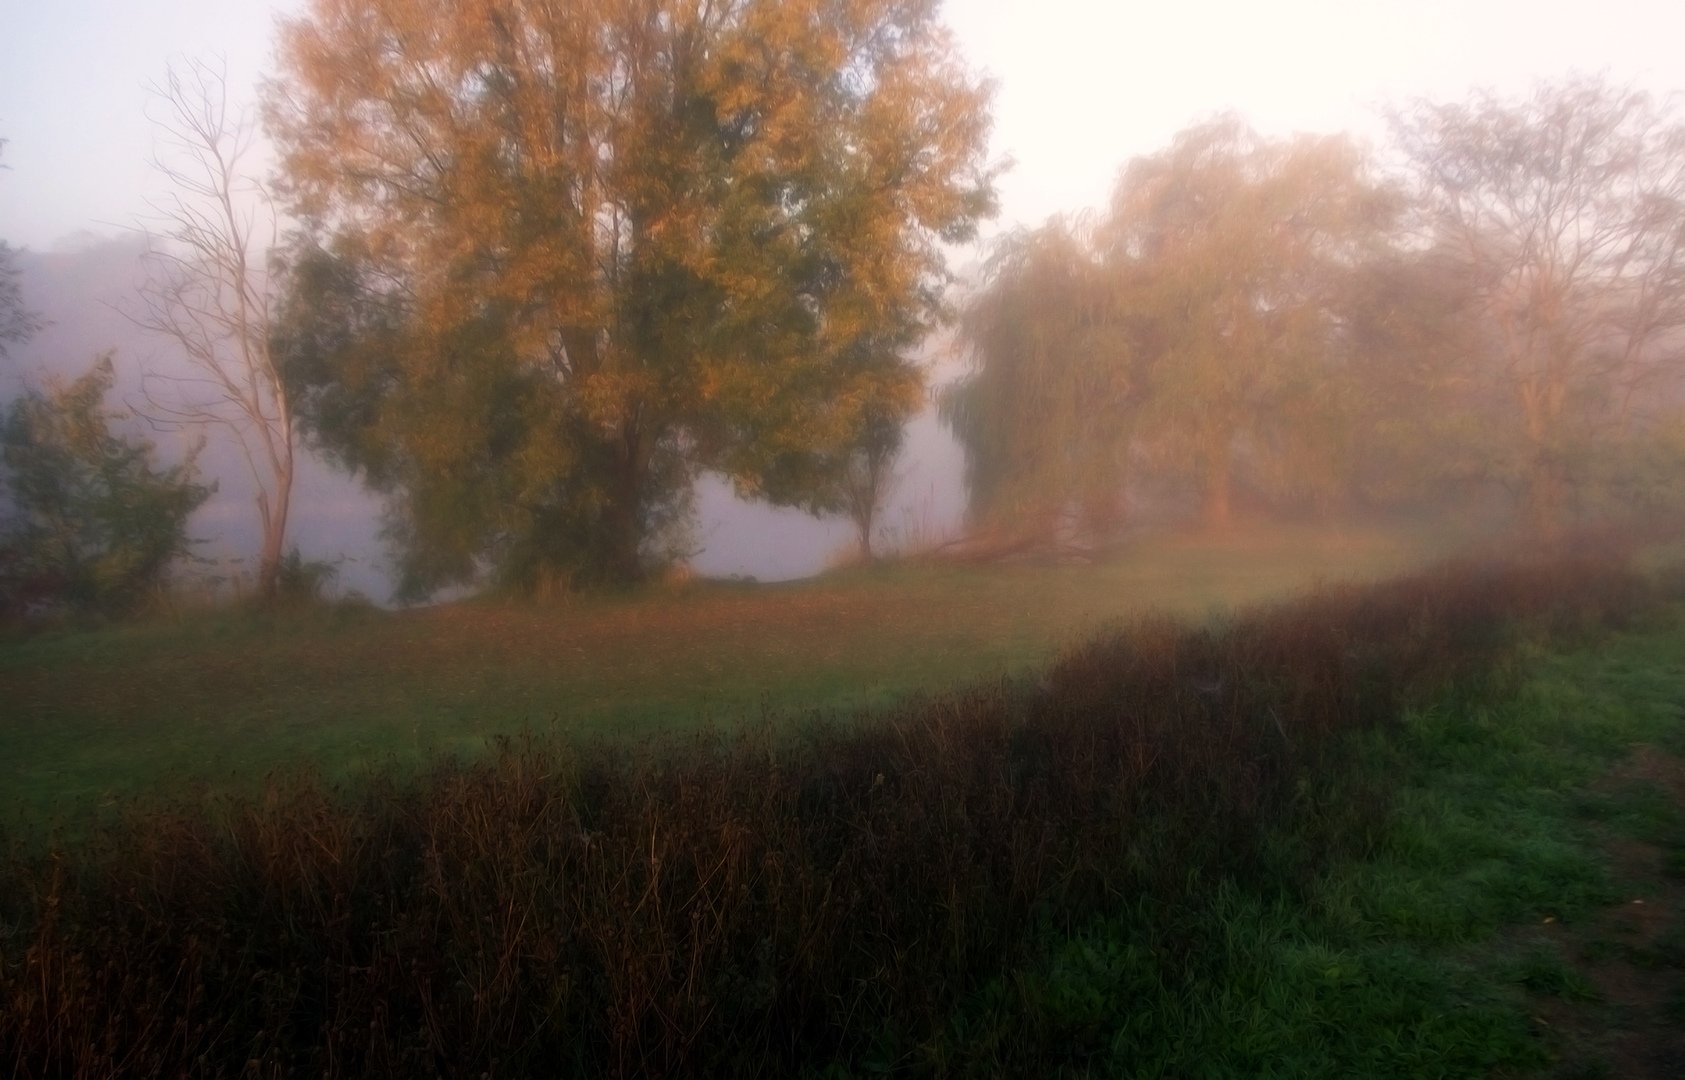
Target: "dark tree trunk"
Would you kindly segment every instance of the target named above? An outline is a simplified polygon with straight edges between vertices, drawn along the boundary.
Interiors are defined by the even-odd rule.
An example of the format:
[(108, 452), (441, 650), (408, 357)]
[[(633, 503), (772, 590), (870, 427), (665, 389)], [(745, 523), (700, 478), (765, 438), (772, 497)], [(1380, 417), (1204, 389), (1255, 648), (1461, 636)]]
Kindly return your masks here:
[(290, 512), (290, 500), (292, 485), (292, 468), (290, 461), (283, 470), (279, 470), (275, 477), (275, 498), (272, 505), (266, 493), (259, 493), (258, 504), (263, 533), (258, 575), (259, 596), (265, 603), (274, 601), (279, 593), (279, 575), (281, 563), (286, 554), (284, 550)]
[(1539, 539), (1546, 543), (1554, 543), (1561, 538), (1565, 523), (1568, 499), (1568, 480), (1559, 464), (1549, 456), (1541, 456), (1533, 462), (1527, 485), (1527, 508), (1529, 523)]
[(640, 434), (635, 425), (628, 425), (621, 435), (614, 485), (604, 519), (604, 571), (615, 583), (630, 585), (642, 581), (646, 575), (642, 555), (645, 484), (647, 463)]
[(858, 531), (861, 554), (864, 561), (869, 562), (874, 561), (875, 557), (872, 545), (872, 536), (876, 507), (875, 502), (855, 514), (855, 523)]

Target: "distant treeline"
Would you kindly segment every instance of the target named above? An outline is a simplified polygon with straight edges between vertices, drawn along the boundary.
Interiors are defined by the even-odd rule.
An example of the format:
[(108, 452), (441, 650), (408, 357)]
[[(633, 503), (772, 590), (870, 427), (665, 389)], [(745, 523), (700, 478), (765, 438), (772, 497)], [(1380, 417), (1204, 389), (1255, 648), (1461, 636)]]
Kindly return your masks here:
[(1393, 141), (1377, 156), (1345, 136), (1263, 137), (1232, 116), (1184, 130), (1167, 149), (1129, 163), (1105, 212), (1017, 233), (999, 243), (960, 323), (973, 371), (943, 398), (945, 414), (966, 447), (972, 516), (978, 525), (1037, 536), (1075, 529), (1105, 535), (1125, 520), (1128, 505), (1200, 507), (1208, 525), (1225, 525), (1243, 497), (1258, 511), (1298, 513), (1499, 504), (1544, 539), (1583, 519), (1678, 510), (1685, 493), (1677, 479), (1685, 462), (1685, 124), (1647, 96), (1594, 80), (1573, 78), (1514, 101), (1481, 94), (1461, 103), (1416, 105), (1390, 115)]
[[(275, 597), (287, 541), (295, 443), (302, 438), (383, 495), (402, 596), (488, 581), (519, 592), (633, 582), (690, 553), (694, 483), (704, 471), (729, 479), (738, 495), (852, 519), (868, 555), (907, 422), (927, 398), (917, 350), (956, 308), (975, 370), (942, 404), (965, 449), (973, 522), (1032, 541), (1076, 529), (1104, 539), (1140, 507), (1202, 512), (1217, 527), (1243, 508), (1276, 513), (1498, 505), (1545, 538), (1586, 517), (1674, 508), (1685, 450), (1680, 366), (1685, 306), (1685, 125), (1660, 101), (1595, 79), (1570, 78), (1515, 101), (1488, 95), (1401, 108), (1379, 155), (1342, 136), (1263, 137), (1232, 116), (1197, 125), (1124, 169), (1109, 208), (1006, 237), (991, 253), (983, 282), (959, 283), (947, 256), (994, 214), (1001, 163), (988, 158), (991, 90), (962, 60), (933, 3), (904, 0), (428, 5), (402, 0), (314, 0), (280, 21), (276, 74), (264, 89), (263, 118), (278, 160), (272, 186), (240, 171), (251, 134), (215, 68), (189, 64), (160, 87), (160, 143), (185, 156), (159, 163), (175, 194), (166, 230), (153, 241), (137, 316), (197, 370), (148, 406), (170, 422), (237, 433), (257, 490), (259, 592)], [(33, 329), (0, 244), (0, 349)], [(268, 217), (242, 210), (260, 189), (277, 197)], [(265, 226), (299, 225), (263, 254)]]

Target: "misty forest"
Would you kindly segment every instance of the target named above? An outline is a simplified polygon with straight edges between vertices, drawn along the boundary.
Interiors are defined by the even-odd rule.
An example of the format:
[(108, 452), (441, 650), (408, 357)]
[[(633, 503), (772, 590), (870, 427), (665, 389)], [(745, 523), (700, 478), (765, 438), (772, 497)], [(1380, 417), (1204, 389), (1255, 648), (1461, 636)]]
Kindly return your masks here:
[[(1020, 164), (991, 143), (999, 86), (969, 60), (937, 0), (306, 0), (275, 20), (271, 69), (251, 88), (216, 57), (177, 57), (147, 90), (159, 196), (123, 240), (71, 254), (0, 245), (0, 700), (0, 1075), (18, 1077), (1003, 1076), (1685, 1076), (1685, 104), (1607, 74), (1542, 70), (1528, 89), (1383, 101), (1371, 133), (1279, 133), (1233, 102), (1144, 153), (1119, 152), (1109, 197), (1029, 225), (1003, 220), (1002, 186)], [(117, 298), (56, 303), (103, 273)]]

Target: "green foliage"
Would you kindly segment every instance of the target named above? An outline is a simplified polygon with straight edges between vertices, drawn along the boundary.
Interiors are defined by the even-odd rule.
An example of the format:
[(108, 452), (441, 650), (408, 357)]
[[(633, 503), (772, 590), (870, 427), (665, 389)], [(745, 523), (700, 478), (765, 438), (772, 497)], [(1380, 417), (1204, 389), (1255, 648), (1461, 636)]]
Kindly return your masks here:
[(8, 346), (21, 344), (31, 338), (40, 325), (38, 317), (24, 306), (16, 263), (16, 250), (0, 240), (0, 358), (6, 357)]
[(1523, 626), (1599, 628), (1651, 601), (1644, 581), (1614, 567), (1578, 563), (1451, 566), (1371, 588), (1336, 588), (1210, 626), (1148, 619), (1089, 642), (1025, 685), (991, 684), (788, 736), (771, 729), (647, 745), (559, 743), (536, 736), (501, 741), (487, 762), (440, 761), (418, 780), (376, 776), (337, 792), (304, 775), (272, 776), (261, 799), (150, 804), (49, 857), (22, 846), (0, 861), (0, 997), (0, 1048), (19, 1076), (109, 1073), (122, 1057), (153, 1072), (258, 1070), (526, 1075), (790, 1075), (821, 1066), (953, 1075), (1048, 1075), (1065, 1069), (1188, 1075), (1474, 1073), (1537, 1059), (1524, 1019), (1434, 955), (1344, 932), (1295, 904), (1365, 831), (1386, 823), (1387, 772), (1354, 768), (1351, 739), (1396, 732), (1406, 706), (1453, 685), (1486, 687)]
[(992, 174), (985, 164), (988, 90), (961, 66), (929, 0), (784, 0), (536, 3), (514, 0), (467, 7), (400, 0), (323, 1), (284, 26), (281, 83), (269, 112), (298, 209), (312, 225), (293, 257), (293, 297), (279, 327), (280, 351), (313, 437), (389, 493), (406, 593), (418, 594), (489, 571), (510, 587), (635, 580), (682, 542), (691, 480), (701, 468), (727, 475), (742, 493), (810, 507), (835, 506), (836, 478), (879, 415), (900, 421), (916, 406), (920, 375), (907, 356), (941, 312), (945, 242), (964, 241), (992, 206)]
[(10, 515), (3, 539), (6, 556), (1, 587), (6, 609), (19, 613), (39, 604), (61, 604), (76, 610), (121, 611), (131, 607), (161, 580), (173, 559), (188, 553), (187, 519), (213, 492), (197, 482), (193, 461), (160, 469), (150, 441), (122, 436), (110, 428), (122, 415), (103, 406), (114, 377), (110, 358), (103, 358), (87, 373), (67, 383), (50, 383), (45, 392), (32, 390), (10, 404), (0, 428), (0, 443)]

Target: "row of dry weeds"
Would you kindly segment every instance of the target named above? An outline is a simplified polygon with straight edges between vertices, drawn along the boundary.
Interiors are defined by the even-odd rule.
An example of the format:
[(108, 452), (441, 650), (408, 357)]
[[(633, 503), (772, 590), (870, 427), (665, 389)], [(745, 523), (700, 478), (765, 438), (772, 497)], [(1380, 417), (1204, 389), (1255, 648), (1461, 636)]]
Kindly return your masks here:
[(1074, 924), (1144, 896), (1187, 904), (1222, 875), (1246, 875), (1271, 827), (1379, 813), (1385, 793), (1343, 788), (1339, 806), (1307, 810), (1334, 771), (1343, 734), (1396, 720), (1411, 698), (1498, 671), (1519, 626), (1577, 631), (1622, 621), (1655, 599), (1652, 584), (1609, 560), (1572, 558), (1519, 564), (1458, 564), (1375, 587), (1326, 589), (1298, 601), (1199, 626), (1150, 619), (1097, 638), (1030, 682), (988, 686), (790, 735), (768, 729), (626, 748), (517, 739), (472, 765), (442, 764), (420, 780), (373, 779), (339, 792), (301, 775), (275, 778), (261, 798), (207, 805), (154, 803), (58, 852), (19, 838), (0, 873), (0, 1073), (15, 1077), (307, 1075), (779, 1075), (858, 1055), (891, 1028), (916, 1041), (983, 980), (1011, 965), (1039, 926)]

